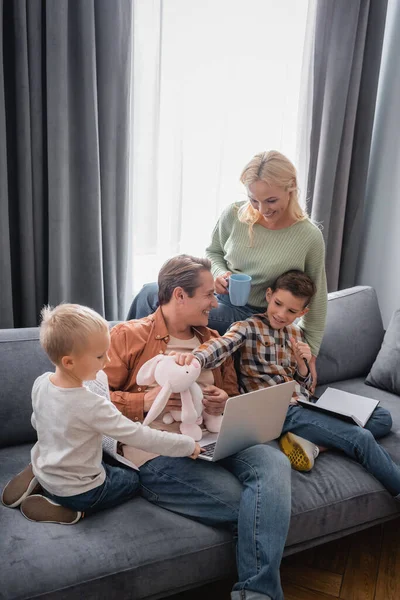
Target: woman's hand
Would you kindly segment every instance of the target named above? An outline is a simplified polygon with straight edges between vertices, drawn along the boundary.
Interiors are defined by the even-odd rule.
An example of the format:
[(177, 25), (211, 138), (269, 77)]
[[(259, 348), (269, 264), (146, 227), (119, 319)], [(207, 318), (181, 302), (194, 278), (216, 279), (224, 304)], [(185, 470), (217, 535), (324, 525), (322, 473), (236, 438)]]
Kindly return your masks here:
[(228, 271), (222, 275), (221, 275), (216, 278), (214, 283), (215, 287), (215, 291), (219, 294), (228, 294), (228, 279), (229, 277), (232, 273)]
[(208, 385), (202, 386), (203, 396), (203, 403), (205, 410), (208, 414), (218, 416), (222, 415), (225, 407), (226, 402), (228, 398), (228, 394), (223, 390), (219, 388), (214, 385)]

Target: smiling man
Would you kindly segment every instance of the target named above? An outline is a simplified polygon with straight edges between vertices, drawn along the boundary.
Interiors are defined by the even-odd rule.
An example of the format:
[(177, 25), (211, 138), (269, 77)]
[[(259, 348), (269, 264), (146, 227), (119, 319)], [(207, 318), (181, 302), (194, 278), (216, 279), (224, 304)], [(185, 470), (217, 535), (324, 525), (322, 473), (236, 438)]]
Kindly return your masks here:
[[(148, 360), (161, 353), (191, 351), (200, 344), (219, 335), (207, 328), (209, 311), (218, 304), (214, 294), (214, 282), (208, 259), (195, 258), (187, 255), (181, 255), (168, 260), (160, 270), (158, 281), (159, 285), (159, 307), (156, 312), (144, 318), (119, 324), (111, 330), (110, 362), (106, 370), (109, 380), (112, 401), (123, 414), (135, 421), (142, 421), (160, 390), (160, 386), (149, 387), (139, 386), (136, 380), (139, 369)], [(231, 360), (222, 367), (209, 371), (202, 371), (198, 381), (203, 390), (205, 411), (218, 416), (222, 413), (228, 396), (238, 395), (237, 377)], [(168, 403), (166, 410), (180, 409), (180, 400), (174, 396)]]
[[(229, 527), (237, 534), (237, 559), (238, 579), (231, 594), (234, 600), (283, 600), (279, 569), (289, 524), (291, 506), (290, 465), (283, 453), (267, 444), (254, 446), (216, 463), (198, 460), (170, 458), (136, 450), (129, 453), (128, 457), (140, 467), (139, 477), (143, 496), (159, 506), (209, 525)], [(214, 283), (210, 260), (181, 255), (168, 260), (161, 269), (159, 275), (159, 308), (150, 316), (116, 325), (111, 331), (110, 362), (105, 370), (109, 379), (112, 402), (127, 416), (135, 421), (142, 421), (160, 390), (160, 386), (146, 387), (137, 385), (137, 373), (144, 363), (160, 353), (189, 352), (201, 344), (219, 336), (207, 327), (209, 311), (218, 304), (214, 294)], [(232, 359), (228, 358), (220, 367), (203, 372), (198, 380), (203, 390), (205, 410), (210, 414), (222, 415), (227, 398), (238, 394), (237, 381)], [(180, 399), (171, 397), (165, 410), (180, 409)], [(168, 429), (179, 424), (165, 425), (160, 421), (158, 427)]]

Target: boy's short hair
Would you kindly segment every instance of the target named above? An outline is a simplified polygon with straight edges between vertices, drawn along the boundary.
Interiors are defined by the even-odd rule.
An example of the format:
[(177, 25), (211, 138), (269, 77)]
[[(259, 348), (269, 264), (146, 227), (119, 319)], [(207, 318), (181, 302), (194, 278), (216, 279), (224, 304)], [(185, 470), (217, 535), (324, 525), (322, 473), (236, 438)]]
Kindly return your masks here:
[(198, 258), (185, 254), (181, 254), (166, 261), (160, 270), (158, 278), (158, 282), (159, 290), (158, 294), (160, 306), (167, 304), (171, 299), (173, 290), (178, 287), (182, 287), (189, 297), (193, 297), (196, 290), (199, 286), (199, 274), (203, 271), (211, 271), (211, 262), (205, 258)]
[(293, 296), (305, 299), (305, 306), (307, 306), (316, 292), (316, 286), (310, 277), (304, 271), (292, 269), (281, 274), (270, 287), (271, 287), (272, 293), (279, 289), (285, 290), (291, 292)]
[(46, 306), (41, 310), (40, 342), (53, 364), (58, 365), (63, 357), (69, 355), (75, 351), (79, 351), (87, 345), (90, 335), (97, 332), (108, 331), (109, 327), (107, 321), (91, 308), (82, 305), (65, 303), (59, 305), (54, 308), (50, 306)]

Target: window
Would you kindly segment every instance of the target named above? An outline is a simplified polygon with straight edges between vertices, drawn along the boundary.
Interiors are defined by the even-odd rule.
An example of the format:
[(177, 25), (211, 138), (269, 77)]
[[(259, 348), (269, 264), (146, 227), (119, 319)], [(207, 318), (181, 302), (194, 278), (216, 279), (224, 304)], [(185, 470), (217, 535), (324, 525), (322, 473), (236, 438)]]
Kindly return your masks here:
[(295, 162), (297, 119), (302, 60), (308, 4), (305, 0), (170, 0), (135, 0), (134, 16), (132, 153), (133, 292), (137, 292), (144, 283), (155, 280), (160, 266), (168, 258), (180, 252), (203, 255), (220, 212), (226, 205), (246, 198), (239, 179), (242, 168), (255, 153), (268, 149), (279, 149)]

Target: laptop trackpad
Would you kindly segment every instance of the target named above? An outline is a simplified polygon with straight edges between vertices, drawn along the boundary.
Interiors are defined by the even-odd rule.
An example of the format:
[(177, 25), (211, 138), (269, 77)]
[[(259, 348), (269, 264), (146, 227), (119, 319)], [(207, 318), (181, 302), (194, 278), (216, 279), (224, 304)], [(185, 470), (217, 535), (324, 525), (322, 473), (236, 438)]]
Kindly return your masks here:
[(201, 447), (205, 446), (212, 443), (216, 442), (219, 434), (215, 433), (205, 432), (203, 435), (202, 439), (198, 442)]

